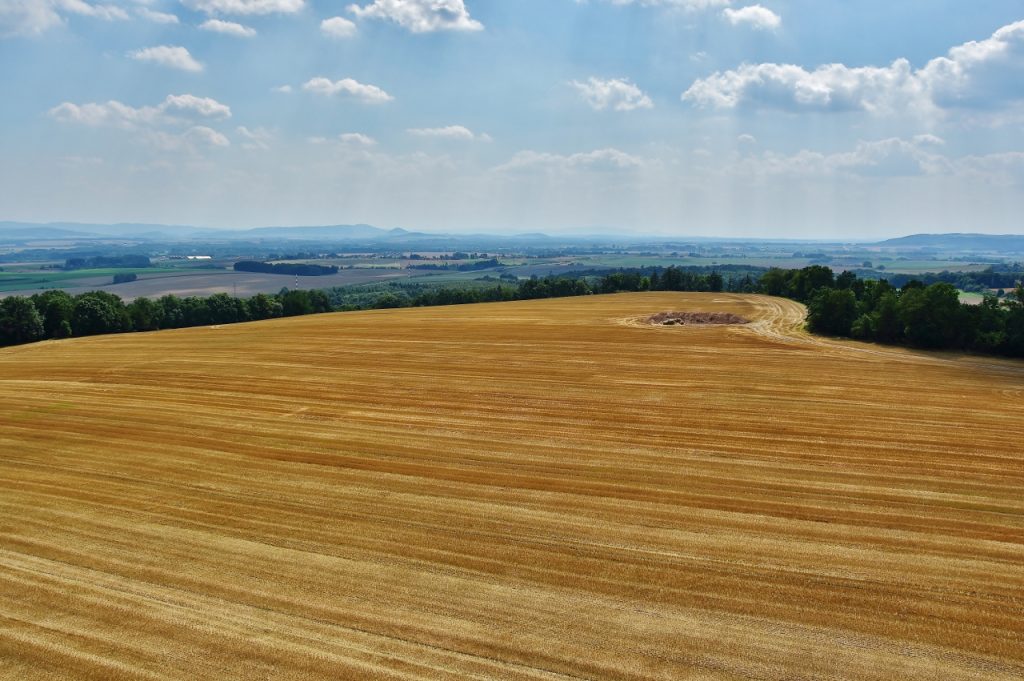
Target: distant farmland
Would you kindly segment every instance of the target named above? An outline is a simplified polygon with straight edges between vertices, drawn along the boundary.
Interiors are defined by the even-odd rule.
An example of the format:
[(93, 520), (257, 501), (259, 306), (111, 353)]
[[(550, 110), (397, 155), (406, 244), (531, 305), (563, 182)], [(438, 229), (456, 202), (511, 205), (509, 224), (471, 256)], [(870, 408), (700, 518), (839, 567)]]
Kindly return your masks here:
[[(1024, 673), (1024, 364), (818, 340), (802, 334), (800, 305), (758, 295), (649, 293), (482, 305), (321, 315), (230, 326), (50, 342), (0, 350), (0, 677), (15, 679), (943, 679), (1021, 679)], [(664, 311), (726, 311), (754, 321), (746, 326), (652, 327), (643, 320)]]
[[(131, 270), (104, 270), (98, 275), (95, 271), (61, 272), (41, 275), (8, 273), (6, 279), (0, 272), (0, 289), (6, 284), (6, 290), (0, 290), (0, 297), (12, 295), (31, 295), (47, 288), (60, 288), (73, 295), (95, 290), (104, 290), (115, 294), (128, 301), (141, 297), (157, 298), (169, 294), (180, 296), (208, 296), (219, 292), (246, 297), (261, 293), (277, 293), (282, 287), (295, 288), (295, 277), (261, 273), (237, 272), (225, 269), (184, 269), (150, 270)], [(315, 289), (386, 281), (411, 276), (407, 270), (362, 268), (345, 270), (333, 275), (299, 278), (300, 289)], [(128, 271), (138, 273), (138, 281), (115, 285), (111, 283), (113, 273)]]

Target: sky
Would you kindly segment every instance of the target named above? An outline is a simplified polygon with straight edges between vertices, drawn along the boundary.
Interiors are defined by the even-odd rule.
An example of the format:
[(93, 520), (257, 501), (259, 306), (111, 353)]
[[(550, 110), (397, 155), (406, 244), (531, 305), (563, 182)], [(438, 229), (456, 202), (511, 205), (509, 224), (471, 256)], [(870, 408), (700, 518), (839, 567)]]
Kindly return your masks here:
[(0, 220), (153, 223), (224, 227), (366, 223), (387, 228), (451, 232), (627, 233), (641, 235), (863, 239), (922, 232), (1024, 233), (1024, 5), (1018, 0), (760, 0), (189, 0), (0, 0)]

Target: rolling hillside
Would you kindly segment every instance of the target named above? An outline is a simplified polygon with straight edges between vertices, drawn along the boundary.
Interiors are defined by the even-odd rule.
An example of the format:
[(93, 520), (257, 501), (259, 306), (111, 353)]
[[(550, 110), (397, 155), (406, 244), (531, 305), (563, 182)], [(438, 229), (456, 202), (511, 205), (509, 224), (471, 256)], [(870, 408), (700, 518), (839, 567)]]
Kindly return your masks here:
[[(817, 340), (799, 332), (804, 309), (793, 302), (754, 295), (653, 293), (315, 316), (232, 326), (61, 341), (0, 350), (0, 679), (1021, 679), (1024, 670), (1024, 365)], [(645, 316), (671, 310), (734, 312), (754, 321), (747, 326), (651, 327)]]

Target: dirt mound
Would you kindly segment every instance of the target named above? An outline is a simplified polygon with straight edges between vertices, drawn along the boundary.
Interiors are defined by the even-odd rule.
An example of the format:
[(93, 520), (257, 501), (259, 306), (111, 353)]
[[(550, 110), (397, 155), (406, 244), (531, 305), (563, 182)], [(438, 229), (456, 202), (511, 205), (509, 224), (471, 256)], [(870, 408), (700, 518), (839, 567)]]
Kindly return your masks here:
[(648, 318), (648, 322), (653, 325), (671, 326), (682, 325), (732, 325), (749, 324), (750, 320), (732, 313), (718, 312), (662, 312)]

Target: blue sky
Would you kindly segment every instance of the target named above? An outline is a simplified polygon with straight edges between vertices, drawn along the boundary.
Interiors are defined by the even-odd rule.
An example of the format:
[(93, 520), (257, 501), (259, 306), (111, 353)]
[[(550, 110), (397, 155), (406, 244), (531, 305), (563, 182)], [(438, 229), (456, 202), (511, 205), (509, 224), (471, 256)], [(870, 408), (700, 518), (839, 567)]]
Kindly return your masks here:
[(622, 231), (640, 234), (864, 238), (924, 231), (1024, 232), (1024, 7), (1020, 2), (764, 0), (487, 0), (0, 0), (0, 219), (31, 221), (146, 222), (228, 226), (361, 223), (435, 231), (552, 232)]

